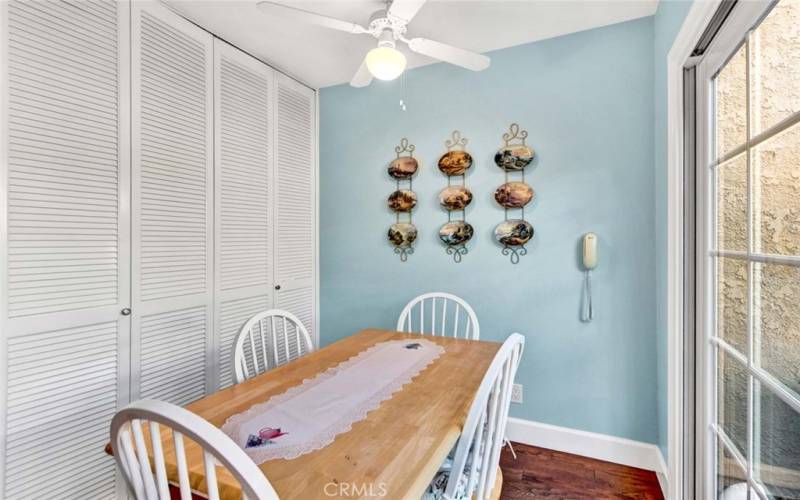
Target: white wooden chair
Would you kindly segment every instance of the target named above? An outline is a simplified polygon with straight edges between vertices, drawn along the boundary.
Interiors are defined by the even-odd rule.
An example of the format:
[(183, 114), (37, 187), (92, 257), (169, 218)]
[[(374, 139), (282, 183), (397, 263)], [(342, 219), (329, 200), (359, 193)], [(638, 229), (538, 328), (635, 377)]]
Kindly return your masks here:
[(503, 445), (514, 379), (521, 357), (525, 340), (523, 336), (514, 332), (502, 345), (486, 373), (473, 401), (460, 437), (451, 460), (440, 471), (424, 498), (442, 498), (449, 499), (472, 498), (478, 500), (488, 499), (494, 489), (501, 448)]
[(477, 317), (473, 309), (461, 298), (448, 293), (438, 292), (421, 294), (408, 303), (402, 311), (398, 320), (396, 330), (403, 332), (428, 333), (432, 335), (449, 336), (478, 340), (480, 332)]
[[(208, 499), (215, 500), (219, 499), (216, 466), (223, 466), (237, 479), (245, 498), (252, 500), (273, 500), (279, 497), (263, 473), (241, 448), (219, 429), (199, 416), (183, 408), (159, 400), (139, 400), (128, 405), (116, 413), (111, 424), (111, 438), (116, 461), (137, 500), (170, 500), (170, 495), (161, 432), (162, 426), (170, 429), (173, 438), (181, 500), (190, 500), (192, 496), (185, 452), (184, 435), (202, 448), (207, 489)], [(143, 427), (149, 428), (150, 446), (148, 450)]]
[(276, 309), (272, 309), (257, 314), (247, 321), (238, 334), (234, 347), (234, 371), (236, 382), (240, 383), (247, 379), (254, 377), (272, 368), (285, 364), (313, 351), (314, 347), (308, 332), (300, 320), (290, 312)]

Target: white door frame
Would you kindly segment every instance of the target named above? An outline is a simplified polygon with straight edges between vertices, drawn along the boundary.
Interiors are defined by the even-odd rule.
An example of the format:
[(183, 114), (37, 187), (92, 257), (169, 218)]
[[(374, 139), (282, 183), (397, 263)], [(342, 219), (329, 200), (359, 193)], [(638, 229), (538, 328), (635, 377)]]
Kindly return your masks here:
[[(668, 55), (667, 65), (668, 113), (667, 134), (668, 202), (668, 311), (667, 324), (668, 346), (668, 423), (669, 477), (667, 499), (678, 500), (683, 492), (683, 388), (684, 338), (682, 329), (684, 318), (684, 283), (683, 279), (684, 257), (684, 116), (683, 101), (684, 67), (695, 64), (690, 55), (720, 5), (722, 0), (707, 0), (693, 3)], [(707, 262), (709, 251), (708, 226), (713, 200), (708, 200), (707, 149), (707, 136), (710, 129), (706, 92), (697, 92), (698, 123), (696, 128), (698, 139), (697, 166), (697, 233), (702, 236), (697, 238), (697, 316), (696, 331), (699, 339), (695, 360), (705, 369), (697, 372), (696, 387), (702, 387), (713, 373), (706, 361), (708, 354), (707, 334), (713, 323), (706, 313), (709, 300), (707, 281), (709, 274)], [(729, 55), (714, 47), (733, 48), (737, 33), (752, 26), (771, 4), (772, 0), (759, 0), (751, 3), (743, 3), (735, 8), (716, 40), (712, 43), (704, 57), (707, 64), (698, 65), (697, 79), (698, 88), (709, 79), (708, 65), (717, 65)], [(707, 459), (711, 451), (708, 436), (708, 425), (713, 415), (714, 403), (707, 396), (697, 410), (702, 425), (698, 426), (695, 441), (705, 448)], [(708, 495), (713, 496), (713, 485), (705, 484), (704, 480), (711, 465), (707, 462), (696, 464), (698, 486)]]
[[(714, 498), (717, 486), (709, 479), (717, 474), (717, 441), (724, 441), (743, 471), (747, 471), (747, 484), (762, 498), (768, 498), (763, 485), (753, 480), (753, 450), (744, 455), (735, 452), (735, 447), (729, 437), (719, 433), (717, 395), (714, 389), (718, 376), (714, 361), (717, 351), (736, 357), (724, 341), (719, 339), (715, 315), (711, 314), (717, 303), (715, 288), (716, 280), (713, 259), (724, 256), (725, 251), (716, 244), (714, 233), (717, 196), (712, 165), (715, 161), (721, 163), (715, 169), (722, 168), (723, 161), (715, 158), (714, 129), (715, 125), (714, 92), (713, 78), (726, 64), (736, 50), (747, 42), (750, 33), (772, 9), (777, 0), (750, 0), (737, 5), (697, 66), (698, 138), (697, 151), (698, 199), (703, 201), (698, 203), (698, 228), (705, 224), (704, 233), (698, 233), (697, 260), (698, 305), (697, 330), (699, 375), (696, 388), (703, 388), (702, 414), (698, 413), (697, 447), (706, 451), (704, 461), (698, 461), (696, 469), (705, 498)], [(757, 345), (753, 343), (752, 320), (748, 319), (749, 353), (738, 354), (743, 365), (747, 367), (748, 377), (756, 380), (773, 394), (800, 411), (794, 398), (763, 372), (753, 369)], [(778, 134), (795, 123), (791, 116), (754, 136), (748, 129), (747, 140), (743, 147), (748, 156), (753, 144)], [(747, 263), (756, 261), (781, 263), (781, 258), (754, 252), (750, 241), (747, 252)], [(747, 395), (748, 421), (751, 434), (754, 418), (754, 390), (751, 385)], [(748, 316), (752, 319), (753, 311), (751, 276), (748, 280)], [(747, 224), (749, 241), (753, 224), (751, 213), (752, 207), (748, 206)], [(748, 109), (750, 85), (748, 80)], [(749, 440), (752, 447), (753, 438), (752, 433)], [(746, 121), (750, 122), (749, 108)], [(725, 154), (731, 155), (735, 150)]]
[(668, 383), (668, 471), (667, 500), (680, 500), (683, 490), (683, 383), (684, 344), (683, 340), (684, 304), (684, 281), (683, 277), (684, 261), (684, 115), (683, 102), (684, 68), (689, 62), (692, 51), (720, 5), (722, 0), (694, 1), (667, 56), (667, 170), (668, 178), (667, 233), (668, 250), (667, 291)]

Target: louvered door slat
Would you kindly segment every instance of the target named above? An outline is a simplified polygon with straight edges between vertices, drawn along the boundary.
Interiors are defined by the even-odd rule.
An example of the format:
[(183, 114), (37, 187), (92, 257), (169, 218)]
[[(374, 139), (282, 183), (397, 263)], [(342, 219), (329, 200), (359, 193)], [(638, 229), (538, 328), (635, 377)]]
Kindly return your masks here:
[(277, 78), (276, 136), (276, 232), (276, 280), (282, 287), (289, 286), (295, 281), (309, 281), (314, 279), (315, 239), (315, 211), (314, 140), (315, 120), (313, 91), (287, 78)]
[(213, 308), (213, 267), (212, 74), (212, 37), (157, 3), (134, 3), (133, 8), (132, 56), (133, 86), (133, 277), (133, 322), (134, 392), (137, 397), (162, 399), (177, 404), (185, 404), (204, 395), (209, 384), (208, 368)]
[(141, 388), (140, 397), (161, 399), (182, 405), (204, 396), (205, 388), (206, 312), (205, 306), (177, 311), (148, 315), (142, 320), (141, 331)]
[(269, 223), (268, 203), (270, 150), (269, 123), (270, 108), (267, 103), (271, 84), (271, 70), (258, 61), (243, 61), (247, 56), (221, 42), (216, 42), (218, 55), (216, 67), (218, 83), (217, 104), (219, 120), (217, 175), (219, 180), (219, 226), (220, 240), (218, 262), (221, 267), (220, 280), (221, 290), (254, 286), (268, 286), (271, 280), (269, 265), (270, 258), (268, 229)]
[(86, 452), (92, 449), (102, 449), (108, 438), (107, 429), (118, 404), (117, 389), (118, 384), (117, 323), (113, 321), (79, 328), (52, 331), (10, 339), (8, 349), (8, 400), (5, 498), (46, 498), (52, 493), (52, 471), (54, 463), (67, 476), (78, 480), (72, 489), (59, 489), (65, 497), (80, 496), (99, 498), (113, 498), (115, 485), (113, 460), (108, 457), (100, 459)]
[[(11, 339), (8, 348), (9, 360), (6, 471), (7, 478), (4, 498), (46, 498), (52, 495), (54, 469), (75, 482), (65, 490), (59, 482), (59, 489), (65, 497), (110, 498), (115, 497), (114, 459), (93, 456), (90, 450), (103, 448), (108, 438), (108, 426), (117, 406), (117, 323), (114, 321), (80, 328), (60, 330)], [(66, 394), (62, 382), (63, 371), (55, 368), (71, 366), (72, 384)], [(50, 343), (50, 350), (38, 350), (37, 355), (27, 355), (32, 349), (31, 343), (46, 340)], [(69, 360), (53, 359), (52, 352), (70, 350)], [(107, 360), (103, 369), (97, 366), (98, 358)]]
[[(38, 11), (32, 17), (27, 4), (13, 2), (8, 5), (10, 23), (8, 49), (11, 57), (9, 90), (16, 95), (10, 99), (8, 119), (9, 136), (8, 199), (9, 246), (34, 246), (39, 252), (11, 252), (9, 259), (9, 281), (16, 284), (9, 289), (9, 316), (13, 317), (91, 307), (100, 301), (104, 304), (118, 303), (116, 269), (111, 269), (103, 288), (92, 294), (78, 295), (75, 300), (63, 300), (68, 288), (60, 284), (59, 274), (67, 265), (114, 263), (118, 246), (118, 214), (116, 197), (118, 192), (117, 67), (116, 19), (106, 22), (106, 36), (96, 40), (88, 47), (76, 36), (63, 36), (58, 47), (52, 47), (45, 51), (29, 51), (38, 45), (38, 38), (15, 24), (21, 18), (25, 18), (34, 32), (45, 32), (44, 24), (62, 25), (57, 14)], [(27, 69), (31, 67), (41, 67), (52, 86), (54, 75), (68, 74), (79, 75), (82, 82), (100, 91), (106, 86), (113, 89), (101, 106), (103, 122), (77, 128), (50, 117), (30, 114), (41, 103), (37, 96), (24, 92), (32, 84)], [(86, 231), (103, 236), (108, 253), (104, 254), (83, 254), (77, 259), (63, 259), (63, 247), (47, 248), (41, 240), (33, 241), (35, 233), (57, 227), (66, 238), (78, 239)], [(76, 196), (69, 208), (75, 212), (70, 216), (60, 207), (51, 205), (46, 199), (32, 199), (27, 196), (31, 192), (74, 192)], [(54, 147), (78, 155), (77, 161), (89, 159), (97, 167), (91, 171), (79, 171), (58, 161), (58, 156), (45, 153)], [(84, 50), (95, 48), (110, 51), (115, 58), (94, 61), (94, 73), (84, 72)], [(79, 199), (88, 192), (104, 192), (110, 201), (103, 208)], [(50, 287), (33, 292), (33, 277), (39, 274), (50, 275)], [(83, 116), (80, 110), (59, 108), (60, 113), (77, 120)], [(39, 273), (25, 272), (35, 268)], [(28, 160), (18, 161), (27, 154)], [(47, 255), (44, 260), (36, 255)], [(55, 168), (46, 167), (55, 162)]]
[(90, 2), (2, 2), (0, 19), (7, 21), (3, 45), (8, 57), (6, 79), (0, 86), (8, 92), (0, 117), (5, 123), (7, 156), (0, 164), (7, 189), (3, 196), (8, 218), (0, 226), (4, 272), (0, 274), (6, 299), (0, 306), (0, 327), (7, 365), (5, 400), (0, 402), (5, 449), (0, 450), (0, 498), (49, 498), (56, 483), (59, 497), (115, 498), (124, 485), (117, 484), (113, 459), (96, 452), (107, 442), (110, 420), (117, 408), (128, 402), (128, 370), (129, 320), (118, 313), (130, 304), (129, 219), (126, 198), (129, 191), (128, 76), (124, 63), (128, 50), (129, 8), (112, 0)]
[(291, 311), (301, 319), (312, 337), (316, 340), (316, 252), (317, 248), (316, 207), (316, 122), (315, 95), (313, 91), (283, 75), (276, 77), (275, 92), (275, 196), (276, 200), (275, 235), (275, 281), (281, 288), (276, 294), (276, 307)]
[(272, 175), (272, 99), (273, 69), (219, 40), (215, 40), (215, 111), (216, 233), (216, 284), (215, 289), (217, 386), (225, 387), (232, 383), (232, 352), (234, 339), (242, 325), (254, 314), (271, 307), (272, 277), (271, 191)]
[(314, 287), (310, 286), (303, 286), (285, 290), (281, 289), (276, 295), (276, 308), (290, 311), (299, 318), (314, 340), (316, 337)]

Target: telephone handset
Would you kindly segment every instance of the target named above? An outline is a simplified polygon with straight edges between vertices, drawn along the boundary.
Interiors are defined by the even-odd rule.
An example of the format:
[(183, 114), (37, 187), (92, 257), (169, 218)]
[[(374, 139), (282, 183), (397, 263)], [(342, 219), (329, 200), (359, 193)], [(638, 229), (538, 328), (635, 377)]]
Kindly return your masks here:
[(593, 310), (591, 288), (591, 271), (595, 269), (597, 265), (597, 235), (591, 232), (584, 235), (582, 241), (582, 249), (583, 265), (585, 269), (584, 291), (584, 295), (582, 315), (582, 321), (589, 322), (593, 320)]
[(597, 236), (593, 233), (586, 233), (583, 238), (583, 263), (585, 268), (590, 271), (596, 268), (597, 262)]

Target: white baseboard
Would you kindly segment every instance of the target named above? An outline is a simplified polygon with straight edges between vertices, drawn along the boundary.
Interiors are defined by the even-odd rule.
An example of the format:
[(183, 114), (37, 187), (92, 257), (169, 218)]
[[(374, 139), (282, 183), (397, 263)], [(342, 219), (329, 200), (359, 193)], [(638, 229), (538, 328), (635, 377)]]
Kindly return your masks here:
[(670, 499), (668, 494), (670, 490), (669, 485), (669, 470), (664, 457), (661, 451), (657, 446), (658, 459), (659, 463), (658, 468), (655, 472), (663, 495), (665, 499)]
[(509, 417), (506, 434), (511, 441), (578, 455), (656, 472), (662, 491), (666, 499), (668, 488), (668, 470), (664, 459), (658, 446), (633, 440), (546, 424), (517, 418)]

